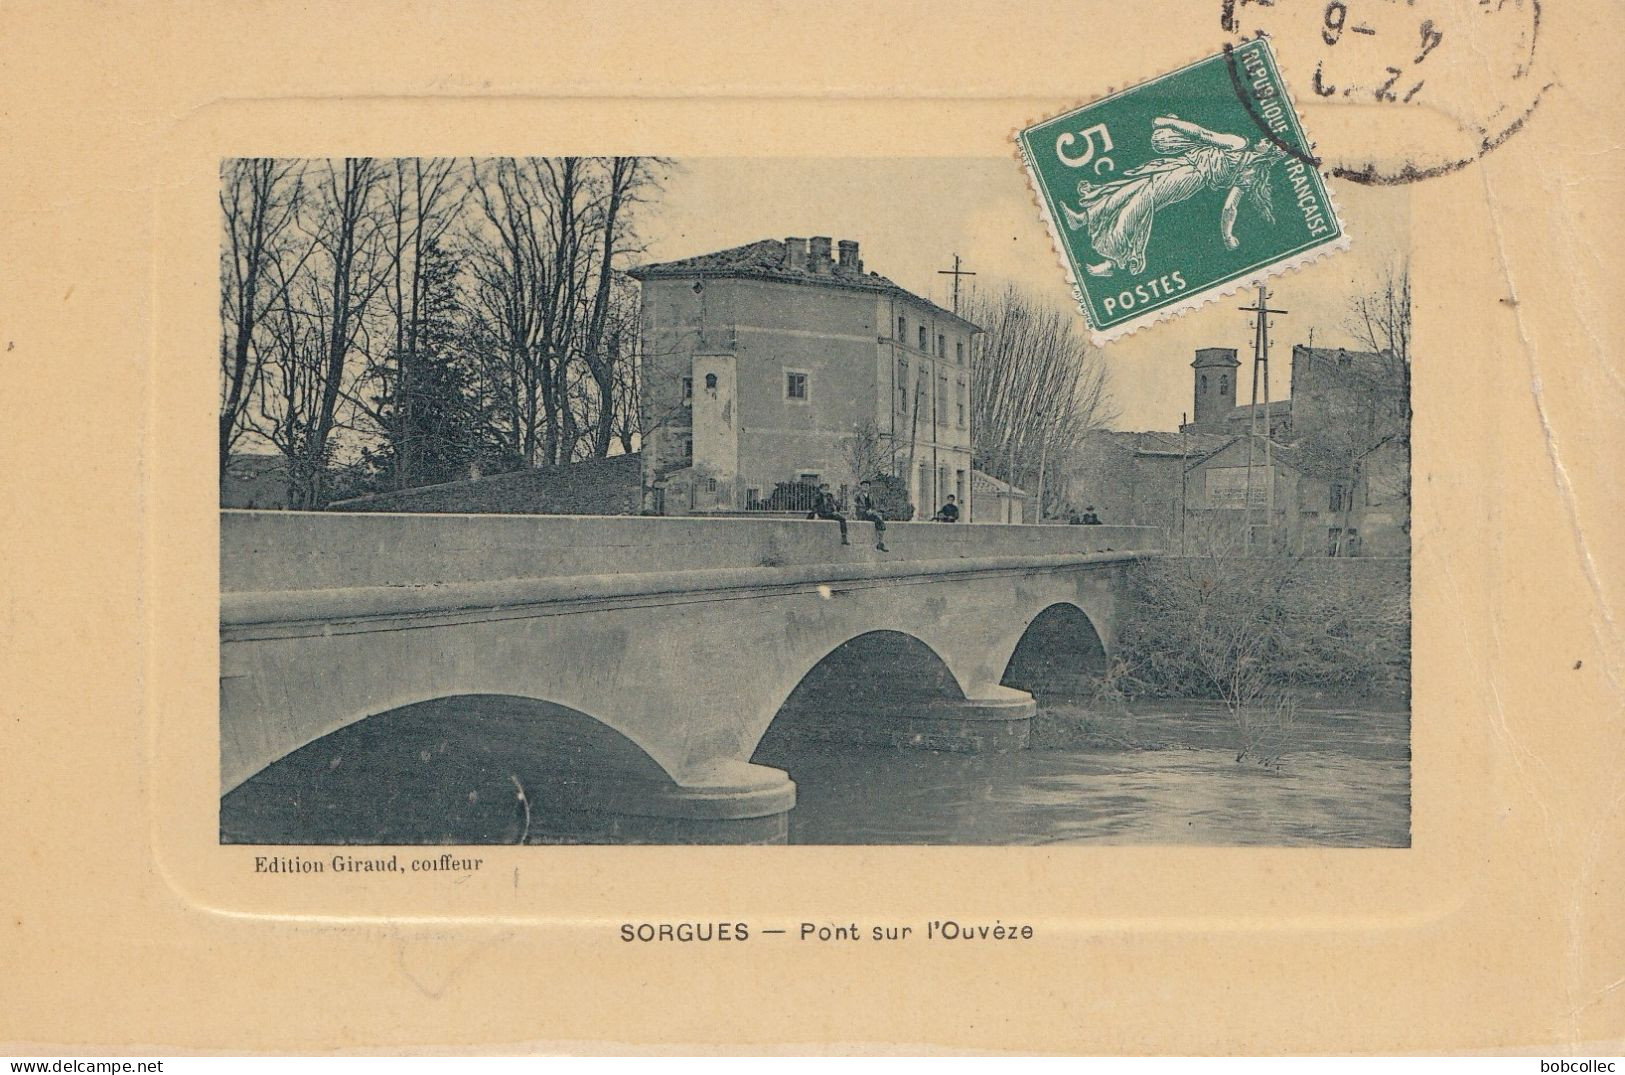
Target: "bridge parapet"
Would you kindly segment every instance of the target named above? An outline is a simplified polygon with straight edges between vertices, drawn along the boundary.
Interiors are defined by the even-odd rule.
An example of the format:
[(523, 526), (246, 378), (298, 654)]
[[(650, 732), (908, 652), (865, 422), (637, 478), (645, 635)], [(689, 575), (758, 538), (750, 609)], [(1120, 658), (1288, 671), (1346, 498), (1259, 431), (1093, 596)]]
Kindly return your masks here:
[(1164, 531), (1152, 527), (890, 523), (887, 554), (872, 548), (870, 524), (850, 521), (853, 546), (840, 547), (834, 523), (788, 519), (649, 517), (526, 516), (248, 511), (221, 511), (221, 586), (223, 593), (407, 586), (508, 579), (528, 579), (845, 564), (884, 564), (894, 570), (911, 562), (1076, 556), (1110, 551), (1149, 554), (1163, 549)]

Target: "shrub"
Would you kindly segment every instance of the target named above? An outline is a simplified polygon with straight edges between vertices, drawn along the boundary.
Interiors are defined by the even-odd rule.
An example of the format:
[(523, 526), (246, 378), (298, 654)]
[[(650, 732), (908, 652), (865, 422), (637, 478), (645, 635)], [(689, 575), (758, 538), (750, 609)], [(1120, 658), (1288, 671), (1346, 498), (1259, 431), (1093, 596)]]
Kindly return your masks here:
[(871, 494), (879, 511), (889, 520), (898, 521), (909, 521), (914, 518), (915, 508), (909, 500), (908, 487), (904, 480), (894, 475), (881, 473), (873, 476), (869, 479), (871, 486)]

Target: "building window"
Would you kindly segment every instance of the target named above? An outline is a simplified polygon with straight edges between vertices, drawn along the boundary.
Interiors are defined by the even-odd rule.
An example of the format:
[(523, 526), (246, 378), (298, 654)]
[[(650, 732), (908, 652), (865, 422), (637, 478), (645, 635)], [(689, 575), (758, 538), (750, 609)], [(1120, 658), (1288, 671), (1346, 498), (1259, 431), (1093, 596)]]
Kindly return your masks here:
[(1221, 374), (1220, 379), (1220, 385), (1219, 390), (1222, 395), (1228, 395), (1229, 389), (1228, 374)]
[(1352, 528), (1345, 530), (1336, 527), (1328, 528), (1327, 557), (1334, 557), (1339, 555), (1339, 545), (1341, 545), (1341, 555), (1345, 557), (1356, 557), (1360, 555), (1360, 537), (1357, 529)]
[(906, 359), (899, 358), (897, 362), (896, 383), (896, 390), (897, 398), (896, 407), (899, 414), (907, 414), (909, 364)]
[(948, 378), (946, 374), (940, 374), (938, 378), (938, 410), (941, 422), (946, 423), (949, 408), (948, 391)]
[(963, 366), (965, 361), (964, 344), (964, 340), (956, 340), (956, 364)]
[(820, 472), (800, 472), (797, 477), (797, 481), (803, 484), (811, 485), (817, 487), (820, 483)]
[(922, 462), (919, 466), (919, 506), (924, 507), (935, 503), (934, 493), (930, 486), (930, 469), (928, 463)]
[(966, 471), (962, 469), (956, 470), (955, 489), (956, 499), (963, 509), (965, 498)]
[(918, 330), (918, 349), (923, 352), (928, 352), (928, 341), (927, 328), (922, 324)]
[(681, 439), (681, 445), (682, 459), (686, 462), (692, 462), (693, 456), (693, 440), (691, 436), (686, 436)]
[(960, 428), (965, 428), (967, 424), (967, 398), (968, 394), (966, 381), (962, 378), (958, 382), (956, 395), (957, 423)]
[(785, 398), (794, 401), (807, 401), (809, 397), (808, 390), (808, 374), (800, 371), (786, 371)]
[(1346, 497), (1345, 486), (1339, 482), (1330, 483), (1329, 489), (1328, 504), (1329, 510), (1334, 512), (1343, 510)]
[(939, 358), (946, 358), (946, 341), (944, 335), (940, 334), (937, 337), (937, 352)]
[(708, 391), (715, 392), (718, 387), (718, 376), (714, 373), (707, 373), (705, 377), (705, 386)]
[(900, 315), (897, 320), (897, 330), (896, 337), (899, 343), (906, 343), (906, 319)]
[(682, 377), (682, 398), (685, 402), (691, 400), (693, 395), (693, 377)]
[(1208, 390), (1208, 382), (1206, 374), (1202, 374), (1199, 378), (1199, 389), (1201, 393), (1205, 395)]

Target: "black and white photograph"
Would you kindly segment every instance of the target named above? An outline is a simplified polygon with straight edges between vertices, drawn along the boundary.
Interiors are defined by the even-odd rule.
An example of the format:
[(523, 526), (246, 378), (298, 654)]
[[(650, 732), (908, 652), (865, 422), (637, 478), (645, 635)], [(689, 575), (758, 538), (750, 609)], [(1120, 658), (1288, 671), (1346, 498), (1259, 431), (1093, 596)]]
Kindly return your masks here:
[(628, 844), (1410, 846), (1411, 232), (1404, 195), (1338, 187), (1354, 246), (1096, 347), (1015, 163), (995, 158), (229, 158), (220, 163), (220, 842), (251, 845)]

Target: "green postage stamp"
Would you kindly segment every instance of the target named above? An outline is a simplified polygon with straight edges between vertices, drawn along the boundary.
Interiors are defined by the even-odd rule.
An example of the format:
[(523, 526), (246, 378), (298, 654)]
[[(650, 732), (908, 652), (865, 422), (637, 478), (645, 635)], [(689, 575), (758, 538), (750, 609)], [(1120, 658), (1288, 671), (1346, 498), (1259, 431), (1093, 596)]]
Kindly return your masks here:
[(1044, 215), (1097, 342), (1103, 342), (1309, 260), (1327, 249), (1347, 246), (1346, 237), (1266, 38), (1257, 39), (1020, 131), (1017, 140)]

